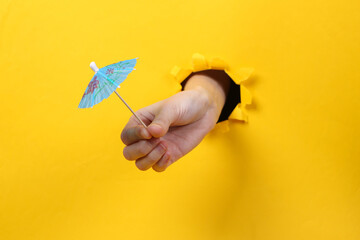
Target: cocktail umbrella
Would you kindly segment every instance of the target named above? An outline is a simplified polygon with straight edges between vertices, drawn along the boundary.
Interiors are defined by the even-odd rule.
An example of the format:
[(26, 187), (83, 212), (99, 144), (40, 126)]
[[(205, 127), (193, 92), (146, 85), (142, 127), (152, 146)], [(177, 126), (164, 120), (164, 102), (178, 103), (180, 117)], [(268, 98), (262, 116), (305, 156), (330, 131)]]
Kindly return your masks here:
[(90, 82), (87, 87), (78, 107), (81, 108), (87, 108), (92, 107), (110, 96), (114, 92), (122, 101), (134, 115), (145, 128), (146, 126), (143, 122), (135, 113), (119, 94), (116, 90), (119, 86), (126, 78), (129, 73), (133, 71), (136, 63), (137, 59), (131, 59), (129, 60), (122, 61), (107, 66), (99, 69), (96, 65), (95, 62), (91, 62), (90, 65), (91, 69), (95, 72), (95, 74)]

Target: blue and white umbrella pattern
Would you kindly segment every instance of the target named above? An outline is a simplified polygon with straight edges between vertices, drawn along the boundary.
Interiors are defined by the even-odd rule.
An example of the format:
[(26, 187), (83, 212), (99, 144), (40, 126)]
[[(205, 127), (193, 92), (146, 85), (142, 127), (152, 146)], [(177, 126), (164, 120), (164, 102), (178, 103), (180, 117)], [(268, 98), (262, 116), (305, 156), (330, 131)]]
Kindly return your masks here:
[(96, 65), (95, 62), (91, 62), (90, 67), (95, 73), (92, 79), (88, 85), (83, 95), (78, 108), (89, 108), (99, 103), (103, 100), (107, 98), (114, 92), (118, 96), (134, 115), (145, 128), (146, 126), (143, 122), (135, 113), (119, 94), (116, 90), (123, 81), (127, 78), (128, 74), (133, 71), (137, 61), (137, 58), (133, 59), (118, 62), (99, 69)]

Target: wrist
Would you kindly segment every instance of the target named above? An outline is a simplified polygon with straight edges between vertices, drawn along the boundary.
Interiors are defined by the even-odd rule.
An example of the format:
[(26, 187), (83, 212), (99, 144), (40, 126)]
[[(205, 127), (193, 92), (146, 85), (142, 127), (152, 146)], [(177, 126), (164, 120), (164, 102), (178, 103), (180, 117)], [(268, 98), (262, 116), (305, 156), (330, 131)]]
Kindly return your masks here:
[(227, 93), (229, 89), (230, 81), (222, 75), (227, 75), (222, 71), (211, 70), (209, 71), (204, 71), (195, 73), (187, 79), (184, 88), (185, 91), (190, 90), (196, 90), (199, 96), (204, 96), (207, 102), (208, 108), (213, 112), (214, 118), (218, 119), (225, 103)]
[(220, 102), (218, 98), (214, 96), (213, 91), (210, 91), (210, 89), (201, 85), (196, 85), (198, 86), (192, 86), (192, 88), (186, 88), (185, 91), (194, 91), (196, 98), (196, 100), (202, 102), (205, 109), (212, 112), (214, 116), (214, 118), (217, 118), (220, 113), (223, 104)]

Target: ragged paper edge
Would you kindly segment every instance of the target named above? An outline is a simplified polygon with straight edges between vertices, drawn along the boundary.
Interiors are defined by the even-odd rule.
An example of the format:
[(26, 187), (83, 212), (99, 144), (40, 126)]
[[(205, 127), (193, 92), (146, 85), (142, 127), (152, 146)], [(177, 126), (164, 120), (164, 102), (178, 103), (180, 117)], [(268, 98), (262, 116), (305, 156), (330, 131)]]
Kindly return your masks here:
[(208, 70), (224, 70), (229, 76), (236, 84), (240, 85), (241, 101), (235, 108), (226, 121), (221, 122), (216, 125), (215, 129), (221, 132), (229, 132), (229, 121), (227, 120), (232, 120), (244, 122), (248, 122), (249, 119), (247, 109), (246, 111), (246, 106), (252, 104), (252, 97), (251, 92), (242, 84), (250, 77), (254, 70), (252, 68), (248, 68), (232, 69), (225, 61), (218, 57), (207, 59), (202, 55), (198, 53), (194, 53), (192, 57), (192, 69), (182, 68), (178, 66), (174, 66), (170, 72), (179, 86), (178, 91), (182, 90), (181, 83), (193, 72)]

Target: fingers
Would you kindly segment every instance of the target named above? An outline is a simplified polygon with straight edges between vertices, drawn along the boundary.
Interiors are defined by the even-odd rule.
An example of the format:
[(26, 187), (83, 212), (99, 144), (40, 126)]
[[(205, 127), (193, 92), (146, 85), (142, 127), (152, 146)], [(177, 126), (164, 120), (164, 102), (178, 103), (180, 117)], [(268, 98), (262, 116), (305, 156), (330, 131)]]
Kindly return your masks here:
[(167, 132), (171, 124), (174, 122), (177, 115), (175, 112), (174, 108), (166, 107), (167, 108), (162, 108), (155, 116), (155, 117), (152, 122), (148, 127), (147, 129), (153, 137), (159, 138), (160, 137), (164, 136)]
[(167, 152), (166, 152), (159, 161), (152, 166), (153, 170), (158, 172), (162, 172), (162, 171), (166, 170), (166, 168), (170, 165), (170, 161), (171, 157), (169, 153)]
[(148, 154), (145, 156), (136, 160), (136, 164), (137, 168), (144, 171), (150, 168), (161, 159), (166, 152), (167, 150), (167, 146), (162, 142), (161, 142)]
[(140, 140), (146, 139), (150, 139), (151, 137), (151, 135), (147, 129), (140, 125), (133, 127), (124, 129), (121, 134), (121, 138), (122, 142), (126, 145), (129, 145), (136, 142)]
[[(153, 170), (160, 172), (165, 170), (168, 164), (168, 161), (170, 158), (168, 153), (166, 153), (167, 149), (167, 145), (159, 139), (153, 138), (149, 140), (141, 140), (137, 142), (125, 147), (123, 151), (124, 157), (128, 160), (136, 160), (136, 165), (139, 169), (144, 171), (152, 167), (155, 169)], [(154, 167), (156, 163), (157, 167)]]
[(145, 156), (148, 154), (159, 144), (160, 140), (161, 139), (152, 138), (154, 139), (146, 140), (141, 140), (135, 143), (131, 144), (123, 149), (123, 153), (124, 157), (128, 160), (135, 160)]

